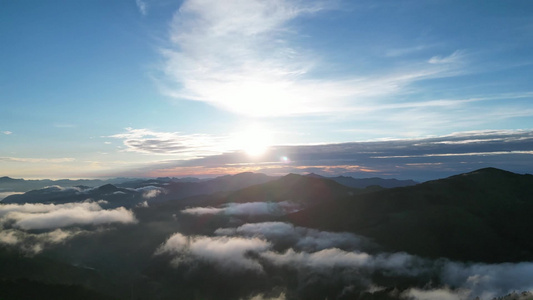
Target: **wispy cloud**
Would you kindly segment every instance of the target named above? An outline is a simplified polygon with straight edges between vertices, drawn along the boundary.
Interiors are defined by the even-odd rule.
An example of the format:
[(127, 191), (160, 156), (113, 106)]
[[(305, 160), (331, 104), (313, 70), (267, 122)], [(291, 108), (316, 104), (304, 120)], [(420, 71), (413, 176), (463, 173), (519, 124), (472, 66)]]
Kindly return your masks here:
[[(324, 60), (320, 55), (297, 45), (294, 38), (298, 36), (298, 30), (292, 23), (304, 16), (311, 16), (335, 8), (328, 2), (315, 1), (309, 2), (286, 0), (252, 1), (191, 1), (185, 1), (175, 16), (171, 28), (170, 46), (161, 50), (164, 60), (162, 84), (164, 92), (177, 98), (201, 101), (240, 114), (255, 116), (271, 116), (321, 114), (343, 111), (347, 109), (356, 110), (361, 105), (376, 97), (402, 93), (407, 85), (418, 80), (447, 76), (459, 70), (453, 65), (463, 56), (460, 50), (447, 57), (434, 58), (428, 62), (421, 61), (401, 70), (390, 70), (381, 74), (369, 76), (355, 75), (324, 79), (318, 75), (323, 67), (320, 62)], [(437, 64), (432, 62), (447, 62)]]
[(126, 128), (127, 133), (116, 134), (109, 137), (122, 139), (127, 151), (144, 153), (149, 154), (174, 155), (179, 155), (185, 158), (192, 158), (218, 154), (228, 150), (223, 146), (228, 139), (225, 137), (216, 136), (205, 134), (195, 134), (187, 135), (174, 132), (158, 132), (145, 129), (140, 129)]
[(2, 134), (6, 135), (10, 135), (14, 132), (8, 131), (1, 131)]
[(334, 176), (342, 174), (358, 177), (397, 177), (424, 180), (439, 178), (484, 167), (497, 167), (521, 173), (531, 172), (532, 163), (531, 156), (533, 152), (533, 130), (485, 130), (481, 131), (460, 132), (442, 136), (407, 139), (394, 139), (358, 142), (314, 145), (272, 146), (266, 154), (252, 161), (242, 152), (231, 152), (185, 161), (166, 161), (149, 167), (144, 171), (154, 176), (181, 176), (209, 174), (218, 175), (239, 173), (249, 171), (278, 175), (286, 174), (291, 172), (298, 173), (312, 172), (327, 176)]
[(389, 49), (385, 52), (385, 56), (390, 57), (397, 57), (411, 54), (416, 53), (435, 47), (435, 45), (426, 45), (422, 44), (417, 46), (407, 47), (401, 48)]
[(72, 162), (76, 160), (73, 158), (31, 158), (11, 157), (0, 157), (0, 161), (15, 162), (36, 163), (61, 163)]
[(146, 15), (148, 11), (148, 6), (146, 2), (142, 0), (135, 0), (135, 2), (139, 11), (142, 15)]
[(465, 52), (460, 50), (456, 50), (458, 51), (455, 51), (451, 54), (447, 56), (434, 56), (430, 58), (428, 62), (431, 64), (446, 64), (455, 63), (459, 62), (464, 59), (465, 55)]
[(15, 229), (4, 229), (0, 231), (0, 245), (2, 244), (16, 247), (28, 254), (37, 254), (47, 247), (65, 242), (65, 241), (85, 232), (79, 229), (69, 229), (67, 230), (57, 229), (47, 232), (35, 233), (31, 233)]

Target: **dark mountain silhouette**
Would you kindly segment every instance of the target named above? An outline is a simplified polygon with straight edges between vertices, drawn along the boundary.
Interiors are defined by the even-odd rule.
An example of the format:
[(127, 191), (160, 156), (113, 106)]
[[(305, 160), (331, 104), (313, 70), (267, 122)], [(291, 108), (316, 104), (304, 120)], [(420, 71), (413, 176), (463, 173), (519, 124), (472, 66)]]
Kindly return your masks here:
[(376, 177), (372, 178), (366, 178), (358, 179), (351, 177), (343, 176), (334, 177), (329, 178), (339, 183), (350, 187), (357, 188), (366, 188), (370, 186), (379, 186), (385, 188), (390, 188), (410, 186), (418, 184), (418, 182), (411, 180), (386, 179)]
[[(248, 172), (234, 175), (221, 176), (213, 179), (201, 181), (187, 178), (182, 181), (173, 179), (162, 178), (147, 180), (136, 180), (114, 185), (109, 183), (93, 188), (88, 186), (64, 187), (58, 185), (48, 186), (44, 188), (32, 190), (22, 194), (11, 195), (3, 199), (1, 203), (43, 203), (47, 204), (51, 203), (58, 204), (83, 201), (88, 199), (108, 201), (110, 203), (101, 205), (106, 208), (119, 206), (132, 207), (148, 199), (145, 194), (145, 188), (161, 188), (164, 192), (160, 193), (155, 196), (148, 198), (152, 202), (162, 202), (170, 200), (178, 200), (194, 196), (203, 195), (207, 195), (218, 192), (225, 192), (238, 190), (253, 185), (264, 183), (276, 179), (276, 177), (272, 177), (262, 174)], [(13, 179), (6, 177), (4, 181), (25, 181), (21, 179)]]
[(118, 188), (110, 183), (96, 188), (82, 187), (63, 188), (58, 186), (52, 186), (41, 189), (29, 191), (23, 194), (19, 194), (8, 196), (1, 201), (6, 204), (13, 203), (17, 204), (28, 203), (59, 204), (84, 201), (89, 199), (94, 201), (103, 200), (108, 202), (101, 205), (107, 208), (120, 206), (131, 207), (145, 200), (142, 192), (129, 189)]
[(266, 183), (277, 178), (258, 173), (245, 172), (234, 175), (228, 175), (217, 177), (213, 179), (197, 182), (174, 182), (164, 186), (168, 191), (166, 198), (169, 199), (181, 199), (193, 196), (212, 194), (218, 192), (225, 192), (234, 191), (254, 185)]
[(390, 251), (403, 251), (427, 257), (444, 257), (465, 261), (475, 261), (496, 262), (529, 260), (533, 259), (533, 240), (529, 237), (533, 229), (533, 197), (533, 175), (521, 175), (493, 168), (487, 168), (443, 179), (427, 182), (415, 186), (391, 189), (347, 197), (325, 203), (321, 203), (302, 211), (290, 215), (286, 218), (295, 224), (328, 230), (352, 232), (370, 237)]
[(102, 180), (94, 179), (95, 180), (88, 179), (72, 180), (68, 179), (52, 180), (48, 179), (38, 180), (34, 180), (16, 179), (5, 176), (0, 178), (0, 191), (19, 192), (26, 192), (31, 190), (42, 189), (46, 187), (55, 185), (65, 187), (82, 186), (95, 187), (110, 183), (111, 184), (117, 184), (131, 179), (122, 178), (118, 178), (106, 180)]
[(316, 178), (294, 174), (289, 174), (274, 181), (259, 185), (252, 186), (232, 193), (224, 197), (222, 201), (227, 202), (245, 203), (246, 202), (278, 202), (287, 201), (310, 205), (321, 203), (326, 203), (338, 198), (347, 196), (353, 194), (356, 190), (337, 183), (335, 181), (324, 178)]
[(0, 280), (0, 298), (5, 299), (39, 299), (43, 300), (48, 299), (71, 299), (96, 300), (117, 299), (91, 290), (83, 286), (79, 285), (49, 284), (41, 282), (24, 279), (20, 279), (16, 280)]
[(346, 186), (359, 189), (366, 188), (372, 186), (378, 186), (384, 188), (392, 188), (399, 187), (410, 186), (418, 184), (418, 182), (411, 180), (385, 179), (376, 177), (370, 178), (355, 178), (348, 176), (325, 177), (314, 173), (310, 173), (305, 176), (319, 178), (325, 178), (329, 179)]
[(174, 210), (180, 209), (184, 206), (217, 206), (229, 203), (266, 202), (281, 202), (285, 201), (308, 206), (323, 202), (327, 202), (356, 193), (364, 192), (365, 190), (354, 189), (340, 184), (325, 178), (316, 178), (294, 174), (289, 174), (279, 178), (267, 177), (271, 180), (265, 183), (252, 185), (241, 189), (227, 192), (220, 192), (186, 198), (179, 202), (172, 201), (162, 204), (162, 209)]
[(97, 271), (87, 268), (73, 266), (60, 261), (40, 256), (36, 257), (21, 255), (12, 249), (0, 248), (0, 262), (2, 267), (0, 269), (0, 299), (54, 299), (65, 299), (73, 297), (77, 299), (115, 299), (95, 292), (91, 289), (110, 289), (114, 286), (107, 281)]

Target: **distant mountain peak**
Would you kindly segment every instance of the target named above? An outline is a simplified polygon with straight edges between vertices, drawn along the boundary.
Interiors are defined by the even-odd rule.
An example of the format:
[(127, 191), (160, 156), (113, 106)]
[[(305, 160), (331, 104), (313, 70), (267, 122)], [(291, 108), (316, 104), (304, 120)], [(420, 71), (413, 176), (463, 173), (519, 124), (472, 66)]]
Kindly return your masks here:
[(17, 181), (17, 179), (13, 179), (13, 178), (6, 176), (2, 176), (4, 177), (0, 177), (0, 182), (8, 182)]
[(318, 178), (325, 178), (325, 177), (312, 172), (310, 173), (304, 176), (307, 176), (305, 177)]
[(117, 187), (111, 184), (108, 184), (98, 187), (98, 190), (102, 192), (109, 193), (117, 191), (118, 189)]
[(518, 175), (518, 174), (508, 171), (492, 167), (486, 167), (488, 168), (483, 168), (473, 171), (466, 173), (461, 174), (455, 176), (514, 176)]

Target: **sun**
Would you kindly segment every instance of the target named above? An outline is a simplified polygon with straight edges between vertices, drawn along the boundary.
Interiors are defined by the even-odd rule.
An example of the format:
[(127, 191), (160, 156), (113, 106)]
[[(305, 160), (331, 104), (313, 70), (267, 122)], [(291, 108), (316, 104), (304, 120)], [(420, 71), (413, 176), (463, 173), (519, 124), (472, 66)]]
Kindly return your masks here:
[(244, 152), (249, 156), (254, 157), (259, 157), (263, 155), (267, 152), (269, 148), (272, 144), (272, 133), (260, 126), (256, 125), (251, 125), (243, 131), (239, 132), (236, 136), (236, 148)]

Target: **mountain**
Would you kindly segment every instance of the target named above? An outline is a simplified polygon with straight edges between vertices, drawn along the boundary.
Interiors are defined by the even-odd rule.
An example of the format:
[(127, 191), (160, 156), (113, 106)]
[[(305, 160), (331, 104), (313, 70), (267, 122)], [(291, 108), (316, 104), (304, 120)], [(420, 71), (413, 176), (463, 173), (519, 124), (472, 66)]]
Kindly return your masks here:
[(34, 180), (16, 179), (5, 176), (0, 178), (0, 191), (13, 192), (26, 192), (31, 190), (42, 189), (48, 186), (60, 186), (64, 187), (83, 186), (94, 187), (106, 184), (117, 184), (130, 179), (122, 178), (118, 178), (107, 180), (100, 180), (96, 179), (92, 180), (88, 179), (72, 180), (67, 179), (55, 180), (46, 179), (40, 180)]
[(370, 178), (355, 178), (348, 176), (326, 177), (314, 173), (306, 174), (307, 177), (322, 178), (326, 178), (337, 182), (341, 184), (349, 187), (363, 189), (372, 186), (378, 186), (384, 188), (392, 188), (399, 187), (410, 186), (418, 184), (418, 182), (411, 180), (385, 179), (376, 177)]
[(357, 188), (366, 188), (370, 186), (379, 186), (385, 188), (394, 188), (399, 187), (412, 186), (418, 184), (418, 182), (411, 180), (386, 179), (376, 177), (372, 178), (367, 178), (357, 179), (352, 177), (344, 176), (339, 176), (337, 177), (329, 178), (339, 183), (350, 187)]
[[(533, 177), (490, 168), (407, 187), (376, 190), (351, 188), (328, 178), (291, 174), (277, 178), (248, 173), (196, 182), (176, 182), (167, 178), (140, 181), (128, 188), (110, 184), (93, 187), (81, 186), (69, 188), (54, 186), (26, 193), (19, 201), (48, 201), (52, 203), (103, 199), (114, 205), (148, 200), (148, 206), (133, 206), (129, 209), (137, 222), (122, 222), (62, 225), (57, 218), (98, 218), (113, 216), (126, 211), (102, 209), (94, 212), (70, 210), (68, 215), (58, 213), (62, 207), (46, 212), (35, 211), (39, 206), (26, 205), (11, 213), (13, 206), (4, 206), (0, 242), (0, 298), (35, 298), (31, 290), (41, 291), (38, 298), (65, 298), (98, 299), (108, 297), (123, 299), (362, 299), (412, 299), (417, 293), (428, 299), (435, 295), (443, 295), (448, 299), (463, 295), (472, 300), (479, 295), (503, 296), (512, 292), (529, 290), (533, 268), (533, 246), (531, 241), (533, 204)], [(267, 212), (260, 215), (247, 215), (248, 209), (280, 206), (294, 202), (300, 211), (282, 214)], [(49, 227), (24, 227), (19, 218), (47, 223)], [(217, 192), (185, 198), (174, 198), (188, 186), (187, 192)], [(166, 189), (167, 195), (155, 193)], [(196, 209), (196, 214), (184, 211)]]
[[(58, 185), (47, 186), (43, 188), (31, 190), (23, 194), (10, 195), (3, 199), (1, 203), (51, 203), (58, 204), (83, 201), (90, 199), (97, 201), (104, 200), (109, 203), (101, 205), (106, 208), (119, 206), (132, 207), (146, 200), (153, 202), (162, 202), (172, 200), (180, 200), (189, 197), (201, 195), (208, 195), (217, 192), (225, 192), (238, 190), (253, 185), (264, 183), (276, 179), (267, 175), (247, 172), (234, 175), (221, 176), (213, 179), (202, 181), (189, 178), (182, 180), (162, 178), (147, 180), (134, 180), (115, 185), (109, 183), (94, 187), (80, 185), (63, 187)], [(10, 181), (25, 182), (20, 179), (13, 179), (6, 177), (3, 181)], [(72, 181), (71, 184), (80, 182), (87, 183), (87, 181)]]
[(294, 174), (289, 174), (276, 180), (264, 184), (252, 186), (232, 193), (218, 201), (239, 203), (252, 202), (276, 202), (289, 201), (309, 205), (313, 205), (321, 202), (328, 203), (340, 197), (344, 197), (348, 195), (353, 194), (355, 190), (325, 178), (316, 178)]
[(429, 182), (414, 186), (390, 189), (346, 197), (334, 202), (322, 203), (287, 216), (287, 220), (299, 225), (327, 230), (351, 232), (369, 237), (385, 247), (389, 251), (404, 251), (426, 257), (443, 257), (465, 261), (498, 262), (528, 260), (533, 259), (533, 241), (530, 237), (533, 227), (531, 220), (533, 213), (533, 175), (521, 175), (493, 168), (488, 168)]
[(111, 184), (107, 184), (96, 188), (92, 188), (84, 186), (72, 187), (51, 186), (41, 189), (34, 190), (21, 194), (17, 194), (9, 196), (3, 199), (1, 203), (8, 204), (36, 203), (51, 204), (61, 204), (73, 202), (79, 202), (91, 199), (95, 201), (102, 200), (106, 201), (101, 204), (101, 206), (107, 208), (123, 206), (130, 207), (136, 205), (145, 200), (144, 191), (138, 190), (119, 188)]
[(167, 198), (178, 199), (200, 195), (208, 195), (217, 192), (223, 192), (239, 190), (253, 185), (262, 184), (276, 179), (276, 177), (271, 177), (264, 174), (248, 172), (246, 172), (233, 175), (228, 175), (217, 177), (213, 179), (199, 182), (174, 182), (164, 187), (169, 191)]

